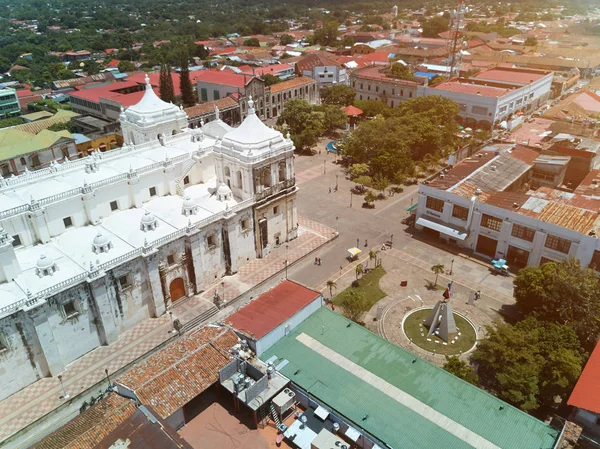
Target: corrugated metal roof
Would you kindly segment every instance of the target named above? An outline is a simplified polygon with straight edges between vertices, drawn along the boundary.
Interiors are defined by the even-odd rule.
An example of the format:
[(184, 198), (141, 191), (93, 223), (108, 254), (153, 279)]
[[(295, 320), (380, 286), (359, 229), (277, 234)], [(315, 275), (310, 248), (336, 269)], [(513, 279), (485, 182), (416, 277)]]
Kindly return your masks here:
[(568, 401), (568, 404), (580, 408), (596, 413), (600, 413), (600, 343), (598, 343), (591, 355)]
[(274, 288), (268, 291), (229, 317), (226, 322), (242, 332), (257, 339), (261, 338), (319, 297), (320, 293), (289, 280), (285, 280)]
[(334, 361), (300, 341), (308, 336), (346, 360), (369, 372), (374, 378), (381, 379), (465, 428), (467, 433), (475, 434), (502, 449), (529, 449), (552, 448), (559, 433), (536, 419), (385, 340), (366, 329), (325, 308), (321, 308), (261, 356), (264, 361), (275, 356), (290, 362), (280, 370), (296, 384), (352, 421), (356, 429), (363, 429), (391, 447), (416, 449), (436, 447), (447, 449), (465, 449), (474, 447), (458, 436), (444, 429), (442, 425), (426, 418)]

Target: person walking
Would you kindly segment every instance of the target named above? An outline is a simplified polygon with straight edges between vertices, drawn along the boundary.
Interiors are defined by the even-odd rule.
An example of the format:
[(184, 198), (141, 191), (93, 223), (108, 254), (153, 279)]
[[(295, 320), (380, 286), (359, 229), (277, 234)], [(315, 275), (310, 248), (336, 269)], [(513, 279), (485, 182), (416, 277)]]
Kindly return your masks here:
[(329, 188), (329, 194), (333, 193), (332, 192), (332, 190), (330, 186)]

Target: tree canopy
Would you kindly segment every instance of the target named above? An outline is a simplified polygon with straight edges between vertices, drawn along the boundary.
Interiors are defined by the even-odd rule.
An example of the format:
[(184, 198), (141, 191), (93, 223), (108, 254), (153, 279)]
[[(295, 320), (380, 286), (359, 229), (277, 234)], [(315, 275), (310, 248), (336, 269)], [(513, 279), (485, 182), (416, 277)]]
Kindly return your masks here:
[(245, 40), (244, 40), (243, 44), (244, 46), (255, 47), (260, 47), (260, 43), (258, 39), (256, 38), (250, 38)]
[(458, 356), (446, 356), (446, 361), (443, 366), (443, 369), (462, 379), (471, 384), (476, 385), (478, 384), (479, 378), (472, 367), (466, 362), (458, 358)]
[(433, 153), (444, 154), (454, 149), (456, 138), (456, 124), (454, 118), (458, 111), (458, 106), (451, 100), (436, 96), (428, 96), (409, 100), (403, 103), (398, 108), (386, 110), (386, 117), (378, 116), (372, 120), (361, 122), (357, 129), (345, 139), (345, 154), (349, 156), (353, 163), (363, 163), (368, 164), (373, 174), (379, 174), (393, 180), (402, 175), (413, 176), (415, 169), (415, 162), (423, 159), (425, 155)]
[(326, 87), (321, 90), (320, 94), (321, 100), (324, 104), (342, 106), (342, 107), (347, 106), (353, 104), (354, 99), (356, 95), (356, 91), (349, 86), (342, 84), (337, 84), (331, 87)]
[(441, 16), (437, 16), (422, 23), (422, 27), (423, 31), (422, 36), (430, 38), (439, 38), (438, 34), (449, 30), (449, 26), (450, 22), (448, 18)]
[(480, 341), (470, 359), (477, 365), (480, 385), (498, 397), (526, 411), (532, 411), (542, 406), (555, 407), (555, 397), (565, 399), (578, 379), (585, 361), (586, 355), (573, 329), (569, 326), (540, 321), (532, 316), (514, 326), (498, 323), (494, 326), (487, 326), (488, 337)]
[(582, 268), (578, 260), (566, 259), (561, 262), (549, 262), (537, 267), (527, 267), (521, 270), (514, 281), (514, 293), (518, 308), (525, 316), (533, 316), (541, 320), (561, 324), (567, 324), (573, 327), (582, 344), (586, 349), (591, 350), (600, 337), (600, 284), (598, 280), (598, 275), (594, 270), (587, 268)]

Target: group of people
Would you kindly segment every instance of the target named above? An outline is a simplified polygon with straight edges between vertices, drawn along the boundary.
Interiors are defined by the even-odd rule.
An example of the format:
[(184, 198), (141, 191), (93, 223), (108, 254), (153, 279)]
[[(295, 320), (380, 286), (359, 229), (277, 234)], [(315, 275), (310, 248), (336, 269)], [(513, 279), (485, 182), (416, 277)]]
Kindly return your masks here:
[[(336, 185), (333, 190), (334, 193), (338, 191), (338, 185)], [(332, 193), (332, 189), (333, 188), (329, 187), (329, 193)]]
[(315, 257), (314, 263), (315, 265), (319, 265), (320, 267), (321, 263), (321, 258), (319, 257)]

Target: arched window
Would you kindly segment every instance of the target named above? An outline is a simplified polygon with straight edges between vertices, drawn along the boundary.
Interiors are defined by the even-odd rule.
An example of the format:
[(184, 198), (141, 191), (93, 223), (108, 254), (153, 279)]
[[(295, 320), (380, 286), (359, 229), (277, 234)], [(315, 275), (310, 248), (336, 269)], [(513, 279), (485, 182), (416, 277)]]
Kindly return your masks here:
[(27, 165), (26, 160), (24, 157), (21, 157), (20, 160), (20, 164), (24, 166), (26, 166)]
[(279, 182), (285, 181), (286, 177), (286, 165), (285, 161), (281, 161), (278, 165), (278, 174)]
[(227, 165), (224, 169), (224, 173), (226, 177), (230, 177), (231, 175), (230, 169)]
[(238, 169), (237, 174), (237, 187), (241, 189), (243, 189), (242, 173)]

